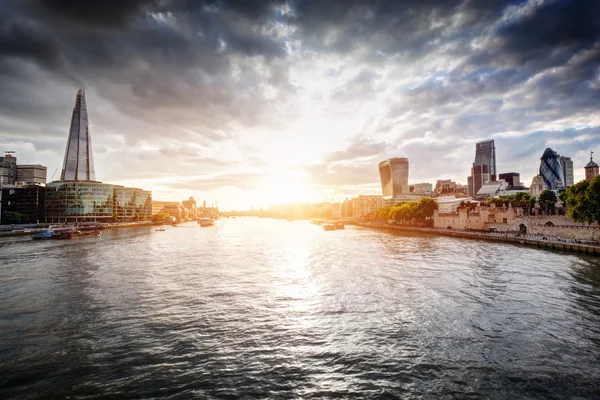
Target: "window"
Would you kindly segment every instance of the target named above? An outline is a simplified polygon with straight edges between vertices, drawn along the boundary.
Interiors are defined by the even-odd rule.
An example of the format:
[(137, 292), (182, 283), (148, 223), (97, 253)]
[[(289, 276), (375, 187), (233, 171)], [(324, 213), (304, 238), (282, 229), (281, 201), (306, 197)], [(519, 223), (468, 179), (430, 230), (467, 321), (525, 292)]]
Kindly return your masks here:
[(507, 220), (507, 218), (503, 218), (503, 222), (505, 225), (508, 221)]

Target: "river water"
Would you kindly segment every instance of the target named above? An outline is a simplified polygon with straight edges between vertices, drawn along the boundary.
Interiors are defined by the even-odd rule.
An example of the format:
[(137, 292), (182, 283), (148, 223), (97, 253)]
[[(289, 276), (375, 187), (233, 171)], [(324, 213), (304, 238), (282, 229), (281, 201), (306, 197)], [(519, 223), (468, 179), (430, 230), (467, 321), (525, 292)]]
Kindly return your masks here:
[(600, 393), (600, 259), (503, 244), (422, 235), (389, 233), (356, 227), (326, 232), (309, 223), (247, 218), (224, 220), (221, 225), (202, 229), (191, 223), (157, 232), (152, 227), (104, 231), (102, 237), (68, 241), (34, 242), (25, 237), (0, 239), (0, 398), (497, 398), (526, 398), (571, 399), (597, 398)]

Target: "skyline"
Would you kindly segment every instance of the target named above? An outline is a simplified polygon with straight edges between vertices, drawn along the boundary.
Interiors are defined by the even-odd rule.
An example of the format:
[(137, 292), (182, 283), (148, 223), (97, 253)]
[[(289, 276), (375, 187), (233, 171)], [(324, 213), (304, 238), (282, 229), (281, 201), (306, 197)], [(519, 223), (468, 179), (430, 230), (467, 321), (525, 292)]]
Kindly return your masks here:
[(86, 89), (98, 180), (151, 190), (156, 200), (179, 200), (193, 196), (226, 209), (258, 207), (295, 200), (318, 201), (337, 193), (339, 199), (364, 194), (381, 194), (377, 163), (391, 157), (408, 157), (411, 164), (410, 184), (448, 178), (466, 185), (477, 141), (495, 139), (498, 173), (518, 172), (527, 187), (536, 173), (545, 147), (572, 158), (576, 182), (584, 178), (583, 167), (589, 160), (589, 150), (600, 142), (600, 71), (600, 31), (593, 19), (600, 6), (594, 2), (537, 2), (480, 4), (478, 9), (465, 3), (430, 2), (431, 9), (409, 2), (410, 9), (384, 1), (373, 7), (359, 1), (346, 8), (339, 3), (279, 2), (167, 2), (137, 1), (116, 7), (111, 1), (68, 9), (69, 1), (41, 3), (0, 1), (0, 16), (6, 28), (0, 30), (0, 148), (14, 150), (20, 161), (48, 165), (48, 180), (61, 165), (74, 93), (80, 85)]

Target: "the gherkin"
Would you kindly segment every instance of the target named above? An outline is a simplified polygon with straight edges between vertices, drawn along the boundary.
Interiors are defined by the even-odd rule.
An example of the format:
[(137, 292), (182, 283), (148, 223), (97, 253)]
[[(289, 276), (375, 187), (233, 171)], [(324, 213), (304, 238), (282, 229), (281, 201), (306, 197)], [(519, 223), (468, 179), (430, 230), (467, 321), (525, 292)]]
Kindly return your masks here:
[(72, 116), (69, 135), (61, 175), (61, 180), (65, 181), (95, 181), (95, 174), (92, 150), (91, 138), (89, 128), (84, 89), (80, 88), (77, 94)]

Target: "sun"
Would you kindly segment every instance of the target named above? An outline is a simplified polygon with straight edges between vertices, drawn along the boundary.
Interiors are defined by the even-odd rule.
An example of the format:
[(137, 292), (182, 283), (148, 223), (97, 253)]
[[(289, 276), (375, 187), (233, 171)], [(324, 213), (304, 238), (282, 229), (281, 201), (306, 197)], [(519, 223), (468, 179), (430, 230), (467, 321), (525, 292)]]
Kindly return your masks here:
[(302, 171), (287, 169), (279, 169), (265, 177), (260, 188), (261, 196), (265, 204), (280, 204), (301, 201), (306, 201), (310, 196), (310, 187), (307, 182), (307, 174)]

